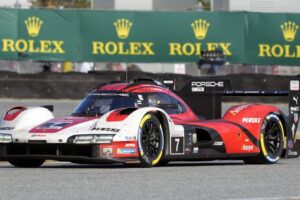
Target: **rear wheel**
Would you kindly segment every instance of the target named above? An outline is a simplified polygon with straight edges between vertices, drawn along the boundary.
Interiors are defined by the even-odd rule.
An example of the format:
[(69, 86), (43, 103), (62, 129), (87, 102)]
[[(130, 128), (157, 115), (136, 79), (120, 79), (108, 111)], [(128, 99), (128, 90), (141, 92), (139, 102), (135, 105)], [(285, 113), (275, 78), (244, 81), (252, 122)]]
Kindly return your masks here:
[(29, 168), (39, 167), (46, 161), (42, 159), (14, 159), (16, 160), (12, 160), (8, 161), (10, 164), (16, 167)]
[(282, 154), (284, 142), (284, 131), (283, 126), (281, 121), (277, 115), (271, 113), (265, 118), (261, 129), (260, 138), (260, 149), (261, 151), (258, 157), (254, 158), (246, 159), (245, 162), (248, 163), (256, 163), (269, 164), (276, 163), (279, 159)]
[(139, 129), (138, 140), (139, 155), (142, 166), (147, 167), (152, 167), (158, 165), (162, 157), (164, 148), (164, 135), (160, 121), (159, 121), (155, 115), (151, 114), (146, 114), (142, 119), (140, 123)]

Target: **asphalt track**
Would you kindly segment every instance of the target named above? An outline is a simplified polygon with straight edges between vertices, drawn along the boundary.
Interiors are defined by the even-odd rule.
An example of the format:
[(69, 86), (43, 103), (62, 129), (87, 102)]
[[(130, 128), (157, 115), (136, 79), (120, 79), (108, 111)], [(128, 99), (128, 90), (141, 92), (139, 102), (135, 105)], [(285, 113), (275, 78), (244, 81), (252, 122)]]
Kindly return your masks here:
[[(228, 199), (257, 200), (300, 199), (300, 158), (296, 159), (280, 160), (278, 164), (272, 165), (247, 165), (240, 161), (212, 161), (214, 162), (170, 163), (169, 165), (155, 168), (140, 168), (136, 166), (108, 165), (79, 165), (67, 163), (48, 162), (40, 168), (32, 169), (24, 169), (11, 167), (7, 162), (0, 162), (0, 200), (25, 199), (39, 200), (41, 199), (50, 200), (69, 199), (76, 200), (101, 199), (99, 200), (118, 199), (126, 200), (139, 199), (147, 200), (154, 199), (176, 199), (180, 200), (185, 199)], [(0, 112), (2, 113), (9, 107), (15, 105), (39, 105), (52, 104), (56, 107), (55, 116), (61, 116), (68, 114), (78, 102), (69, 100), (59, 101), (24, 100), (20, 101), (12, 100), (0, 100)]]

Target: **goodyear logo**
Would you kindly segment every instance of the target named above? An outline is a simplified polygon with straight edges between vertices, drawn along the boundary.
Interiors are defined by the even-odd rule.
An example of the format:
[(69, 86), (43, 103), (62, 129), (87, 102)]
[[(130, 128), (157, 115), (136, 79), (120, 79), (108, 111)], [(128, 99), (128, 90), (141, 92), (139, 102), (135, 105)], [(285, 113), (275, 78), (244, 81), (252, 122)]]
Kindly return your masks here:
[(300, 58), (300, 45), (294, 45), (292, 44), (297, 36), (297, 31), (298, 33), (299, 26), (296, 22), (290, 21), (286, 21), (279, 26), (277, 30), (279, 31), (281, 30), (282, 35), (282, 39), (283, 39), (285, 43), (283, 44), (277, 43), (273, 44), (269, 44), (265, 43), (258, 44), (258, 49), (259, 51), (258, 56), (260, 57), (264, 57), (285, 58)]
[(24, 20), (24, 28), (26, 29), (27, 33), (31, 39), (26, 39), (24, 38), (16, 40), (9, 38), (3, 38), (1, 42), (1, 48), (2, 52), (8, 52), (29, 53), (39, 53), (60, 54), (64, 54), (65, 52), (64, 48), (63, 47), (64, 41), (56, 40), (51, 40), (45, 39), (41, 40), (33, 39), (37, 37), (38, 37), (40, 33), (42, 28), (43, 22), (39, 17), (33, 16), (31, 16)]

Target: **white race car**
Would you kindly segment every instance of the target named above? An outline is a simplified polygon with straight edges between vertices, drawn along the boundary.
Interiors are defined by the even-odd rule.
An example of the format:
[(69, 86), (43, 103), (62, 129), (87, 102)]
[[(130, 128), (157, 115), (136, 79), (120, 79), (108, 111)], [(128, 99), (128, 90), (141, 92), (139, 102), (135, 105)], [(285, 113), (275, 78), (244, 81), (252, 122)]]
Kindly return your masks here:
[(146, 83), (116, 83), (112, 84), (104, 84), (84, 98), (71, 116), (56, 119), (48, 108), (42, 107), (15, 107), (8, 110), (0, 122), (0, 160), (5, 160), (18, 167), (38, 167), (47, 159), (80, 163), (122, 163), (139, 162), (144, 166), (149, 167), (175, 160), (241, 159), (248, 163), (273, 163), (277, 162), (283, 151), (287, 127), (284, 114), (278, 108), (268, 105), (248, 104), (234, 107), (228, 110), (222, 119), (212, 120), (201, 120), (182, 99), (169, 90), (159, 85)]

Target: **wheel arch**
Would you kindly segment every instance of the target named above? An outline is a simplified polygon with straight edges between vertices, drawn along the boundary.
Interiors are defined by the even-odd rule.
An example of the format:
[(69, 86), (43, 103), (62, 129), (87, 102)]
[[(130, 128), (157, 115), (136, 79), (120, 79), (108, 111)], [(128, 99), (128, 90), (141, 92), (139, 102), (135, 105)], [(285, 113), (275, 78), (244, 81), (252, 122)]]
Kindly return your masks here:
[(163, 156), (162, 160), (164, 160), (165, 156), (169, 154), (168, 148), (169, 150), (169, 142), (170, 128), (168, 118), (165, 113), (162, 112), (158, 110), (154, 111), (156, 112), (150, 112), (150, 113), (155, 115), (158, 119), (160, 122), (161, 123), (164, 135), (164, 147), (165, 147), (164, 149)]

